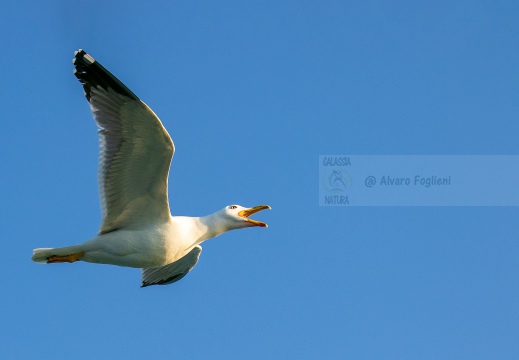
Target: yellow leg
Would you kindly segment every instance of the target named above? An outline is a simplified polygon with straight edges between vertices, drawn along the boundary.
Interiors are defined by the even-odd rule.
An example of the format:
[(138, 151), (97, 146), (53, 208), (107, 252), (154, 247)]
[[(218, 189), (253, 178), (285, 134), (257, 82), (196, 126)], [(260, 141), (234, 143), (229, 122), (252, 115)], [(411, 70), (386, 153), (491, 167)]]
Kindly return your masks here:
[(83, 257), (85, 253), (84, 252), (80, 252), (80, 253), (73, 254), (61, 256), (59, 255), (53, 255), (47, 258), (47, 264), (52, 263), (67, 262), (72, 263), (79, 260)]

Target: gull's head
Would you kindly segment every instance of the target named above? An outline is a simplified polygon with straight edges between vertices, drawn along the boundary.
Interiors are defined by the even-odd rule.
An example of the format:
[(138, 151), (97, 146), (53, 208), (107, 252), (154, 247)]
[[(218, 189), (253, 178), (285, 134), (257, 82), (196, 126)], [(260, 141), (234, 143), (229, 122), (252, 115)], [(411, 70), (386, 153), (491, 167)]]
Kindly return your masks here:
[(224, 208), (218, 212), (221, 217), (225, 219), (230, 229), (238, 229), (242, 228), (259, 226), (260, 227), (268, 227), (266, 223), (259, 221), (251, 219), (250, 216), (262, 210), (271, 209), (270, 205), (261, 205), (248, 208), (238, 205), (229, 205)]

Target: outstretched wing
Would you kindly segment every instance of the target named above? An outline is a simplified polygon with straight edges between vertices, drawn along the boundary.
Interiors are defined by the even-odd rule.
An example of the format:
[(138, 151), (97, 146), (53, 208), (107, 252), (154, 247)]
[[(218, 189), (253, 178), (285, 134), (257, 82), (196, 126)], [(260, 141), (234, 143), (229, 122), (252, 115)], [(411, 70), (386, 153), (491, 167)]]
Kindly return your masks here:
[(197, 263), (202, 249), (200, 245), (196, 245), (190, 252), (180, 259), (170, 264), (160, 267), (142, 269), (142, 287), (153, 285), (165, 285), (173, 283), (183, 278)]
[(170, 214), (168, 202), (167, 187), (169, 169), (174, 150), (174, 145), (169, 135), (159, 119), (152, 110), (121, 82), (86, 52), (80, 50), (75, 53), (74, 63), (75, 67), (74, 74), (82, 84), (94, 118), (99, 128), (99, 148), (100, 146), (98, 177), (102, 215), (101, 234), (123, 228), (129, 224), (147, 223), (169, 218)]

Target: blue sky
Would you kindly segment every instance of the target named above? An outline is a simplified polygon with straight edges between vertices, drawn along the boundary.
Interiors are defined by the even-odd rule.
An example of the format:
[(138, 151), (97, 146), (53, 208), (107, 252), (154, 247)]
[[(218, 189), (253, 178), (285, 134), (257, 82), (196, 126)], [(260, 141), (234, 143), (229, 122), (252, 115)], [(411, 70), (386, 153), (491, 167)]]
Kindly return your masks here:
[[(409, 1), (260, 1), (77, 2), (31, 1), (0, 3), (0, 55), (4, 127), (1, 141), (2, 269), (0, 358), (6, 359), (33, 358), (172, 359), (516, 359), (519, 355), (519, 252), (518, 207), (318, 207), (318, 155), (337, 154), (392, 155), (518, 155), (519, 91), (518, 3), (510, 1), (439, 1), (426, 4)], [(82, 263), (43, 266), (29, 261), (33, 248), (63, 246), (81, 242), (95, 235), (101, 222), (97, 188), (97, 133), (80, 85), (71, 72), (73, 51), (82, 47), (119, 78), (157, 113), (178, 147), (172, 164), (169, 195), (173, 215), (205, 215), (234, 202), (246, 206), (268, 203), (274, 208), (255, 217), (268, 223), (270, 228), (235, 231), (205, 243), (199, 264), (178, 284), (140, 289), (140, 270)]]

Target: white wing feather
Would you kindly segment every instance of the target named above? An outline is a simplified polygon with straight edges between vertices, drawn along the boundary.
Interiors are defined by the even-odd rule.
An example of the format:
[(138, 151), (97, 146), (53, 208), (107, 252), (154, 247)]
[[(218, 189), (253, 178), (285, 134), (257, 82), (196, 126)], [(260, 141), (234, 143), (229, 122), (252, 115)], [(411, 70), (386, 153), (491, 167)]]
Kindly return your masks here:
[(153, 285), (167, 285), (182, 279), (197, 263), (202, 250), (201, 246), (197, 245), (190, 252), (180, 259), (170, 264), (160, 267), (142, 269), (142, 287)]
[(167, 220), (170, 215), (168, 202), (167, 185), (169, 169), (174, 150), (174, 145), (169, 135), (159, 119), (148, 106), (139, 99), (123, 84), (89, 55), (81, 50), (76, 53), (75, 62), (75, 74), (82, 83), (95, 120), (99, 127), (100, 147), (98, 177), (102, 215), (101, 234), (136, 224), (151, 223), (162, 220)]

